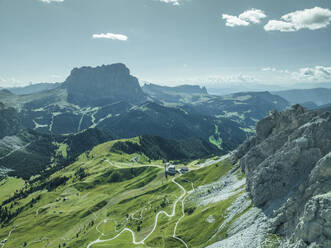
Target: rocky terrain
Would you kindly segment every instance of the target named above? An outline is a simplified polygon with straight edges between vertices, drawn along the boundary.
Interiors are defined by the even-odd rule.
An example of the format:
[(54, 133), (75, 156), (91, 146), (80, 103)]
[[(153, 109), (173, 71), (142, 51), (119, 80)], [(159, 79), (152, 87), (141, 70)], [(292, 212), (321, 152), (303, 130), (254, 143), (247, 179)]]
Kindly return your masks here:
[(147, 98), (143, 92), (139, 84), (138, 79), (132, 76), (128, 68), (123, 64), (114, 64), (110, 65), (105, 65), (93, 68), (89, 67), (76, 68), (72, 70), (69, 76), (63, 84), (63, 87), (67, 89), (68, 95), (68, 102), (81, 106), (97, 106), (109, 104), (119, 101), (124, 101), (135, 104), (145, 102)]
[(272, 111), (268, 117), (259, 122), (256, 129), (256, 135), (240, 146), (235, 155), (240, 161), (240, 166), (246, 175), (247, 183), (247, 190), (255, 206), (263, 210), (268, 218), (269, 232), (283, 238), (280, 247), (331, 247), (331, 241), (331, 166), (331, 112), (309, 112), (300, 106), (296, 105), (283, 112)]

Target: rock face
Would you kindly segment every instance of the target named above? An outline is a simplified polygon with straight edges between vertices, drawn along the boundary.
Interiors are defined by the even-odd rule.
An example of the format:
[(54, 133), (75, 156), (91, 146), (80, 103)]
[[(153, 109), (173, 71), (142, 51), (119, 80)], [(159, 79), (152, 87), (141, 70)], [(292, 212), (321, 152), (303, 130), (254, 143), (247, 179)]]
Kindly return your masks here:
[(89, 67), (76, 68), (72, 70), (70, 75), (66, 80), (63, 85), (68, 91), (68, 101), (81, 106), (93, 105), (92, 106), (109, 104), (118, 101), (125, 101), (131, 103), (141, 103), (145, 101), (146, 97), (141, 88), (137, 79), (131, 75), (129, 69), (123, 64), (113, 64), (111, 65), (105, 65), (93, 68)]
[(14, 108), (7, 107), (7, 106), (0, 102), (0, 139), (6, 136), (12, 135), (16, 133), (20, 130), (21, 126), (21, 124), (18, 116), (17, 113)]
[(270, 231), (285, 237), (283, 247), (331, 247), (331, 117), (331, 113), (309, 112), (300, 106), (296, 105), (281, 113), (275, 111), (258, 123), (255, 136), (244, 143), (236, 152), (236, 156), (240, 161), (240, 165), (247, 178), (247, 189), (250, 194), (255, 205), (263, 209), (270, 216)]

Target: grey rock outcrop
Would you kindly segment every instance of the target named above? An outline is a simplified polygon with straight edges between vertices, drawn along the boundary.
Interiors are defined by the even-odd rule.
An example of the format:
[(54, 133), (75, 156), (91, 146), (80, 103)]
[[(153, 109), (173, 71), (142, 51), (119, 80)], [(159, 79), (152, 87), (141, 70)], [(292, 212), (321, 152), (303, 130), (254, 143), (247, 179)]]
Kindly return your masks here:
[(263, 209), (270, 219), (270, 231), (284, 237), (283, 247), (331, 247), (331, 113), (309, 112), (300, 106), (296, 105), (281, 113), (274, 111), (258, 123), (256, 136), (245, 142), (236, 152), (236, 159), (240, 159), (240, 165), (247, 178), (247, 189), (255, 205)]
[(106, 65), (95, 67), (96, 68), (88, 67), (76, 68), (72, 70), (70, 75), (63, 84), (63, 87), (67, 89), (68, 93), (68, 101), (81, 106), (94, 105), (103, 105), (119, 101), (125, 101), (129, 103), (143, 103), (147, 98), (140, 86), (137, 78), (133, 77), (130, 73), (129, 69), (123, 64), (117, 63), (119, 64)]

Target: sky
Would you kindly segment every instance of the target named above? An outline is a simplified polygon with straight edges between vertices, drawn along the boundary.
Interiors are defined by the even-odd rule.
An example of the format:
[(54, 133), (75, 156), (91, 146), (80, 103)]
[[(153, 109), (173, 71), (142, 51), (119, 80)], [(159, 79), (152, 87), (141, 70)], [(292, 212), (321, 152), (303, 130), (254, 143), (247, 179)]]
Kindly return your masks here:
[(63, 82), (74, 67), (87, 66), (95, 66), (120, 62), (125, 63), (139, 80), (168, 85), (187, 83), (207, 85), (246, 83), (277, 84), (282, 85), (296, 82), (302, 84), (316, 82), (331, 82), (331, 0), (325, 0), (196, 0), (0, 0), (0, 87), (10, 87), (42, 82)]

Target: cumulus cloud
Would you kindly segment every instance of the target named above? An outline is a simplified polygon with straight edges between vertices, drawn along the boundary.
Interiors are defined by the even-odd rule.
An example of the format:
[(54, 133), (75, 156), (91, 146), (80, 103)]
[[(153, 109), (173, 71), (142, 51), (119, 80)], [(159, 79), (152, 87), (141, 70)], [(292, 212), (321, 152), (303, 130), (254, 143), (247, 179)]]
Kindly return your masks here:
[(247, 26), (251, 24), (255, 24), (260, 23), (262, 19), (266, 18), (266, 17), (265, 13), (261, 10), (257, 9), (250, 9), (252, 10), (248, 10), (242, 13), (238, 16), (236, 16), (225, 14), (222, 15), (222, 19), (226, 20), (226, 26), (230, 27), (241, 26)]
[(64, 2), (64, 0), (39, 0), (42, 2), (46, 3), (59, 2)]
[(260, 21), (266, 17), (265, 13), (261, 10), (257, 9), (250, 9), (252, 10), (248, 10), (239, 15), (239, 18), (248, 22), (253, 23), (260, 23)]
[(240, 17), (224, 14), (221, 16), (223, 17), (221, 18), (226, 20), (226, 26), (230, 27), (241, 26), (248, 26), (250, 23), (246, 21), (239, 18)]
[(292, 73), (292, 77), (297, 80), (310, 81), (317, 81), (321, 82), (326, 81), (330, 81), (331, 79), (331, 67), (321, 66), (316, 66), (314, 67), (308, 67), (299, 69), (299, 71), (298, 72), (294, 72)]
[(280, 20), (271, 20), (263, 27), (267, 31), (271, 31), (292, 32), (297, 31), (303, 29), (315, 30), (327, 27), (331, 21), (331, 11), (328, 9), (324, 9), (319, 7), (315, 7), (311, 9), (308, 9), (292, 12), (282, 16)]
[(161, 2), (168, 3), (175, 5), (180, 5), (180, 0), (160, 0)]
[(127, 41), (128, 39), (128, 37), (127, 36), (122, 34), (106, 33), (102, 33), (98, 34), (93, 34), (92, 37), (94, 39), (110, 39), (114, 40)]

